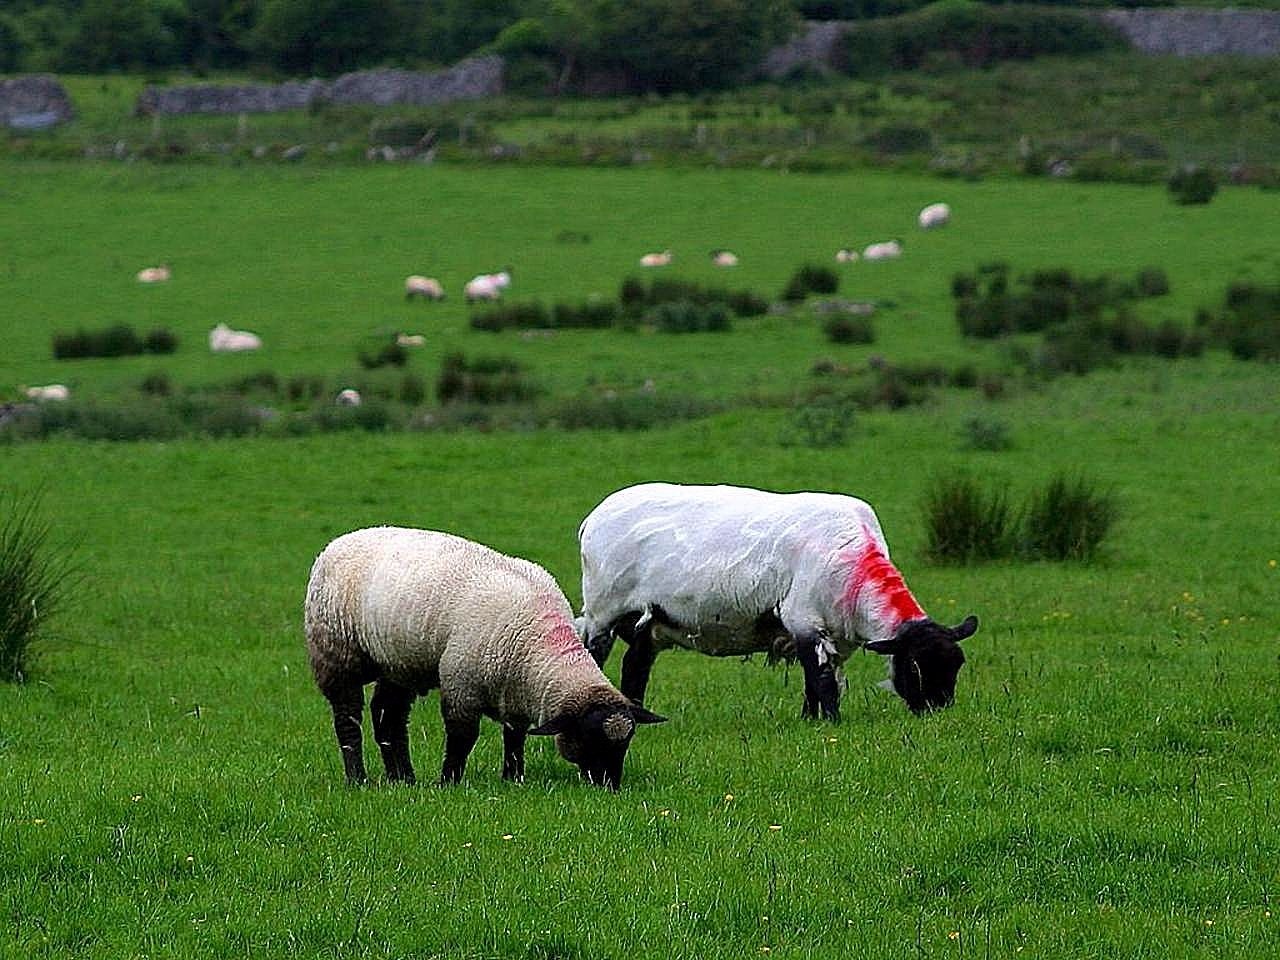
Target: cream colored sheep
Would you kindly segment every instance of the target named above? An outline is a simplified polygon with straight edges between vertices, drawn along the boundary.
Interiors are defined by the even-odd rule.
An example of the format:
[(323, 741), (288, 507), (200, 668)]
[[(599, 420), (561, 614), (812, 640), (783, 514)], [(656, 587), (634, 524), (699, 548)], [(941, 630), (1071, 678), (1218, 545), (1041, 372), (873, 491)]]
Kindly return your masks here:
[(441, 283), (435, 278), (417, 275), (411, 275), (405, 279), (405, 296), (406, 300), (417, 297), (434, 301), (439, 301), (445, 299), (445, 292)]
[(304, 621), (310, 660), (317, 685), (332, 706), (335, 730), (349, 782), (365, 781), (361, 739), (364, 684), (377, 683), (370, 703), (374, 730), (389, 780), (414, 781), (406, 726), (414, 697), (439, 687), (446, 737), (441, 783), (458, 782), (479, 733), (482, 715), (504, 724), (503, 778), (523, 780), (525, 736), (556, 734), (558, 751), (592, 783), (616, 789), (621, 782), (623, 761), (636, 726), (664, 719), (636, 706), (614, 688), (584, 648), (576, 632), (569, 603), (552, 577), (538, 565), (443, 532), (379, 526), (345, 534), (332, 541), (314, 562), (306, 595)]

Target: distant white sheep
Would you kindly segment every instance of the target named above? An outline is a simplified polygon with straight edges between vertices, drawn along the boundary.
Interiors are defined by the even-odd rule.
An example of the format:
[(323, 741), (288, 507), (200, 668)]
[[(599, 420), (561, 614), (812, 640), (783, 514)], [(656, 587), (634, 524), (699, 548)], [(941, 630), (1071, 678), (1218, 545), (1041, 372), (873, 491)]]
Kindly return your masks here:
[(720, 267), (733, 267), (738, 265), (739, 259), (735, 254), (727, 250), (714, 250), (711, 255), (713, 264)]
[(425, 336), (421, 334), (407, 334), (402, 332), (397, 334), (395, 342), (398, 346), (405, 347), (420, 347), (425, 346), (426, 340)]
[(900, 240), (891, 240), (868, 245), (864, 250), (862, 256), (866, 261), (878, 261), (899, 258), (902, 254), (903, 246)]
[(661, 267), (670, 265), (673, 259), (673, 254), (669, 249), (664, 251), (647, 253), (641, 257), (639, 262), (642, 267)]
[(412, 275), (406, 278), (404, 286), (406, 300), (416, 297), (433, 301), (439, 301), (445, 299), (445, 291), (440, 282), (435, 278), (417, 275)]
[(497, 285), (490, 275), (478, 275), (466, 283), (464, 287), (464, 299), (469, 303), (480, 301), (496, 301), (501, 298), (502, 288)]
[(240, 352), (260, 349), (262, 345), (261, 339), (255, 334), (250, 332), (233, 330), (226, 325), (220, 323), (211, 330), (209, 336), (209, 345), (212, 352)]
[(363, 686), (376, 681), (370, 709), (388, 780), (413, 782), (407, 723), (413, 700), (437, 687), (446, 731), (441, 783), (459, 782), (485, 715), (503, 724), (503, 778), (523, 780), (525, 737), (555, 734), (558, 751), (593, 784), (618, 789), (624, 758), (637, 725), (663, 721), (618, 693), (584, 648), (576, 633), (570, 604), (550, 574), (535, 564), (443, 532), (378, 526), (345, 534), (330, 542), (314, 562), (306, 592), (304, 620), (309, 658), (317, 685), (331, 705), (335, 731), (349, 782), (367, 779), (362, 757)]
[(351, 407), (360, 406), (362, 402), (362, 398), (359, 392), (352, 388), (344, 388), (335, 396), (335, 403), (340, 406), (347, 406)]
[(923, 208), (918, 215), (918, 222), (921, 229), (932, 229), (946, 225), (951, 219), (951, 209), (947, 203), (934, 203)]
[(62, 384), (50, 384), (43, 386), (29, 387), (24, 391), (27, 398), (38, 402), (51, 401), (64, 401), (69, 399), (70, 395), (69, 388)]
[(849, 263), (856, 262), (859, 258), (859, 254), (854, 250), (846, 248), (842, 248), (835, 253), (835, 258), (838, 263)]
[(159, 265), (161, 266), (145, 268), (139, 271), (136, 275), (136, 279), (140, 282), (148, 284), (166, 282), (171, 279), (171, 271), (167, 264)]

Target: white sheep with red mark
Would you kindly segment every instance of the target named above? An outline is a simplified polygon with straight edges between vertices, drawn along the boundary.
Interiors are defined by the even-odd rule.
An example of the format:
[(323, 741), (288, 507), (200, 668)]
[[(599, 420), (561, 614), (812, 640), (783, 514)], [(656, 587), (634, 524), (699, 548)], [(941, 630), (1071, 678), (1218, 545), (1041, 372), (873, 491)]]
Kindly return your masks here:
[(166, 263), (161, 265), (142, 269), (136, 275), (137, 281), (142, 283), (151, 284), (167, 282), (171, 279), (171, 269)]
[(670, 265), (673, 260), (673, 253), (669, 250), (665, 250), (658, 252), (651, 252), (646, 254), (641, 257), (639, 262), (642, 267), (662, 267)]
[(918, 215), (918, 223), (920, 228), (926, 230), (938, 228), (947, 225), (951, 218), (951, 207), (945, 203), (933, 203), (923, 208)]
[(338, 406), (355, 407), (362, 405), (362, 397), (358, 390), (351, 388), (344, 388), (338, 392), (335, 398), (335, 402)]
[(720, 267), (734, 267), (739, 264), (739, 260), (738, 256), (728, 250), (720, 249), (712, 251), (711, 256), (714, 265)]
[(406, 278), (404, 285), (406, 300), (417, 298), (433, 301), (442, 301), (446, 295), (442, 284), (436, 278), (418, 275), (411, 275)]
[(304, 619), (310, 661), (317, 684), (332, 706), (335, 730), (349, 782), (365, 781), (361, 737), (364, 684), (376, 682), (370, 706), (374, 730), (389, 780), (413, 781), (406, 724), (414, 697), (438, 687), (447, 738), (441, 782), (458, 782), (479, 732), (482, 715), (504, 724), (503, 778), (523, 780), (525, 738), (529, 735), (555, 735), (558, 749), (590, 782), (616, 789), (621, 782), (623, 761), (636, 726), (663, 720), (629, 701), (612, 686), (577, 638), (569, 603), (552, 577), (542, 567), (443, 532), (392, 527), (356, 530), (332, 541), (315, 560), (307, 588)]
[(958, 643), (977, 629), (974, 616), (952, 629), (929, 620), (893, 565), (875, 511), (862, 500), (838, 494), (807, 492), (781, 494), (734, 486), (687, 486), (652, 482), (614, 492), (595, 508), (580, 525), (583, 607), (579, 625), (589, 651), (602, 664), (618, 636), (629, 644), (622, 666), (621, 692), (642, 703), (652, 662), (659, 651), (677, 646), (716, 656), (739, 656), (758, 652), (800, 661), (805, 673), (804, 715), (837, 719), (841, 683), (838, 669), (858, 645), (889, 657), (891, 686), (915, 713), (950, 704), (964, 656)]
[(867, 261), (880, 261), (899, 258), (903, 253), (903, 245), (900, 240), (890, 240), (870, 244), (863, 251), (862, 258)]

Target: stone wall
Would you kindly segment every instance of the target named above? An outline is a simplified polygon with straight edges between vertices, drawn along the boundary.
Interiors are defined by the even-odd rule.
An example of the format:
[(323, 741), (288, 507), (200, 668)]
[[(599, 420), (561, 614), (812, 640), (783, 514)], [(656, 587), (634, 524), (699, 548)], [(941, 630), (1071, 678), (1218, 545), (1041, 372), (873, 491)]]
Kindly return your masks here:
[(1136, 49), (1149, 53), (1194, 56), (1225, 54), (1257, 56), (1280, 56), (1280, 12), (1255, 10), (1153, 9), (1110, 10), (1100, 13), (1102, 19), (1120, 31)]
[(15, 129), (44, 129), (72, 119), (74, 115), (72, 104), (65, 90), (54, 76), (42, 74), (15, 77), (8, 80), (0, 80), (0, 124)]
[[(1146, 53), (1191, 56), (1222, 54), (1261, 56), (1280, 56), (1280, 12), (1256, 10), (1154, 8), (1087, 11), (1113, 26), (1138, 50)], [(833, 65), (838, 44), (846, 33), (857, 28), (857, 21), (812, 21), (806, 23), (793, 39), (771, 50), (762, 64), (761, 74), (777, 80), (799, 66), (829, 67)]]
[(494, 96), (503, 91), (503, 60), (498, 55), (465, 59), (447, 69), (430, 73), (421, 73), (399, 70), (375, 70), (345, 74), (331, 81), (317, 79), (291, 83), (224, 86), (214, 85), (148, 86), (139, 96), (135, 109), (138, 114), (219, 114), (264, 113), (304, 109), (316, 103), (387, 105), (397, 104), (422, 105)]

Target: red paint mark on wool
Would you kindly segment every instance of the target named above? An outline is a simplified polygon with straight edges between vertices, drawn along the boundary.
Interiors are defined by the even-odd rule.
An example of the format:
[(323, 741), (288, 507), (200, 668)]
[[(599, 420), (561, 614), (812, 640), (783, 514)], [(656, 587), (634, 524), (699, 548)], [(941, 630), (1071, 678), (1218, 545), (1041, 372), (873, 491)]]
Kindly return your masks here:
[(925, 618), (926, 614), (907, 587), (901, 574), (884, 553), (869, 528), (864, 527), (865, 544), (850, 556), (850, 575), (841, 601), (852, 608), (861, 601), (870, 601), (878, 607), (882, 616), (893, 620), (888, 626), (892, 629), (901, 623), (910, 620)]
[(539, 619), (543, 627), (543, 645), (553, 653), (577, 658), (588, 654), (573, 625), (557, 610), (542, 615)]

